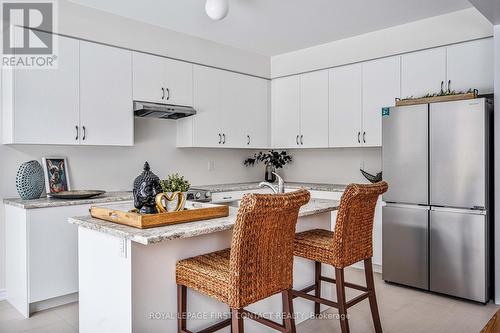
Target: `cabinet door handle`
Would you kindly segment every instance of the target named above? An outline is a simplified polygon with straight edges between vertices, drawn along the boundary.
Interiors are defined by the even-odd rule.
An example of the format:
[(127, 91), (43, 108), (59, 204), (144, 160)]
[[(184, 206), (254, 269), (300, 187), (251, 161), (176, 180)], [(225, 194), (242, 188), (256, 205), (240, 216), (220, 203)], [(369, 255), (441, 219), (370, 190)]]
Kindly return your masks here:
[(250, 135), (247, 135), (247, 145), (250, 145), (251, 139), (250, 140)]
[(299, 145), (299, 135), (297, 135), (296, 138), (296, 144)]
[(229, 200), (233, 198), (230, 196), (226, 196), (222, 198), (224, 199), (222, 200)]
[(82, 127), (83, 131), (83, 135), (82, 140), (85, 140), (86, 138), (86, 127), (84, 126)]
[(362, 133), (358, 132), (357, 137), (358, 143), (361, 143), (360, 138), (360, 134)]
[(300, 136), (300, 142), (302, 146), (303, 144), (303, 135)]
[(441, 92), (443, 95), (444, 91), (444, 81), (441, 81)]
[(165, 98), (165, 90), (162, 86), (161, 91), (162, 89), (162, 95), (161, 99), (164, 100)]
[(169, 100), (170, 98), (170, 92), (169, 88), (166, 88), (167, 96), (167, 98), (165, 99)]
[(221, 143), (225, 144), (226, 142), (226, 137), (225, 133), (222, 134), (223, 138), (223, 142)]
[(221, 144), (222, 140), (222, 136), (219, 132), (218, 136), (219, 134), (219, 142), (217, 143)]
[(366, 143), (365, 136), (366, 136), (366, 132), (364, 130), (363, 135), (363, 143)]
[(451, 93), (451, 80), (448, 80), (448, 91), (447, 89), (448, 93)]
[(75, 140), (78, 140), (79, 136), (79, 127), (77, 126), (75, 126), (76, 131), (76, 135)]

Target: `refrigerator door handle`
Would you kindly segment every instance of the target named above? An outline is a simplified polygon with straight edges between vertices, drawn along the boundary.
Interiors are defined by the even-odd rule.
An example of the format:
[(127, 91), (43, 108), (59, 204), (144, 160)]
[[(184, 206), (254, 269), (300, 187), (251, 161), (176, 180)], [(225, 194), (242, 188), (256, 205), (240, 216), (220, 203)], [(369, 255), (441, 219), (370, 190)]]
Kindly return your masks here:
[(441, 212), (457, 213), (461, 214), (480, 215), (485, 215), (487, 214), (486, 210), (479, 210), (471, 209), (459, 208), (439, 207), (432, 207), (431, 209), (432, 211)]
[(430, 207), (428, 206), (421, 205), (417, 205), (398, 203), (385, 202), (385, 205), (383, 205), (387, 207), (402, 208), (412, 209), (423, 210), (430, 210)]

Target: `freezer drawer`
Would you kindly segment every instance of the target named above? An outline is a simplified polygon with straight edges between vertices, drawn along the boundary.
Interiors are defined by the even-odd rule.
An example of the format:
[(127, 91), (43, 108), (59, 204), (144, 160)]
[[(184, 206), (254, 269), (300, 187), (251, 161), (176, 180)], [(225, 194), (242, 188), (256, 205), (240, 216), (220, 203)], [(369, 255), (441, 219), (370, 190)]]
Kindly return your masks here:
[(383, 132), (382, 136), (383, 176), (389, 185), (389, 189), (383, 196), (383, 200), (387, 202), (392, 202), (428, 205), (428, 104), (405, 107), (401, 107), (391, 108), (388, 113), (384, 113), (382, 120)]
[(486, 141), (486, 99), (431, 104), (430, 109), (430, 197), (431, 205), (453, 207), (471, 208), (476, 207), (486, 208), (486, 156), (487, 152)]
[(423, 289), (428, 289), (428, 221), (429, 208), (427, 207), (404, 205), (388, 205), (383, 208), (382, 240), (383, 252), (383, 280), (398, 283)]
[(487, 217), (478, 213), (463, 212), (443, 209), (437, 210), (432, 209), (430, 213), (430, 289), (433, 291), (476, 301), (486, 303), (488, 299), (487, 294), (488, 278), (487, 265)]

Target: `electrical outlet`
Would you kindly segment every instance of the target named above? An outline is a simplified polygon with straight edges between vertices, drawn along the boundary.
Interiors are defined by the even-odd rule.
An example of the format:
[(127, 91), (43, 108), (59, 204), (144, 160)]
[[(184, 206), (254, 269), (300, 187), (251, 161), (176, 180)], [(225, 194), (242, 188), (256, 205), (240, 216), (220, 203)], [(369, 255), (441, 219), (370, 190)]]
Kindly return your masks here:
[(123, 258), (127, 258), (127, 240), (125, 239), (119, 239), (119, 256)]
[(215, 169), (215, 161), (211, 160), (209, 160), (208, 163), (208, 171), (214, 171)]

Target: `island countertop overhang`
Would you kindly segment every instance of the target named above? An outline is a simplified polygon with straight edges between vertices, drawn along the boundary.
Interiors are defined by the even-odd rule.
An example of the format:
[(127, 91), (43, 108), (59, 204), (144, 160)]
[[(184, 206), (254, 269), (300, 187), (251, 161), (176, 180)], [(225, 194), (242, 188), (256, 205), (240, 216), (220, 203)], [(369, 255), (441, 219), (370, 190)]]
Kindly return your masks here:
[[(77, 225), (84, 228), (93, 230), (118, 237), (127, 239), (145, 245), (154, 244), (176, 239), (187, 238), (228, 230), (233, 228), (236, 220), (237, 208), (229, 207), (229, 216), (221, 218), (191, 222), (147, 229), (139, 229), (94, 218), (90, 216), (73, 217), (68, 219), (69, 223)], [(337, 210), (340, 202), (336, 200), (318, 199), (311, 199), (306, 205), (302, 206), (299, 212), (299, 217), (303, 217), (313, 215), (331, 212)]]

